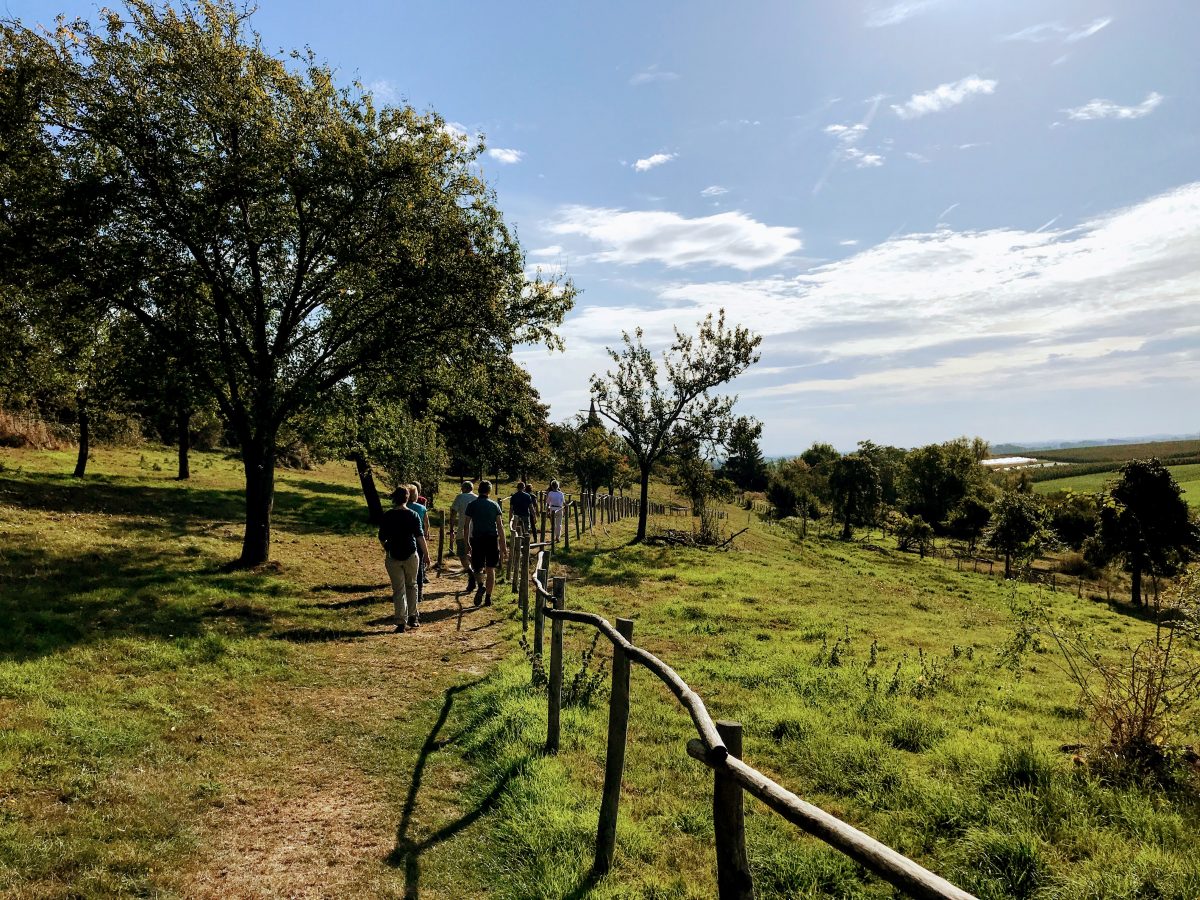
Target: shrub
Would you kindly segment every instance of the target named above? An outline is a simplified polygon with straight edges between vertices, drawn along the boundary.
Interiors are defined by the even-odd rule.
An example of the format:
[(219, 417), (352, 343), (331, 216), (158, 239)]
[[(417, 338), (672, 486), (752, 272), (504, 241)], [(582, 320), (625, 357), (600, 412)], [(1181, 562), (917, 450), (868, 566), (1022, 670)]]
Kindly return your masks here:
[(67, 434), (65, 429), (51, 425), (36, 416), (24, 416), (0, 410), (0, 447), (25, 448), (44, 450), (59, 450), (66, 449), (74, 444), (74, 439)]

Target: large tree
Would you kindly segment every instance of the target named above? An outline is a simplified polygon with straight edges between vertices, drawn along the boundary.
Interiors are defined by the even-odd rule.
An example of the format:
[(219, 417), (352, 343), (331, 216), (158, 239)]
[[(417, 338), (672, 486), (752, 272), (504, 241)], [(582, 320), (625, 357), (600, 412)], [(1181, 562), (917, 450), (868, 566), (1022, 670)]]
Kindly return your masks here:
[(549, 340), (572, 300), (570, 284), (525, 280), (523, 254), (472, 164), (482, 149), (449, 133), (440, 117), (406, 108), (378, 107), (361, 87), (339, 87), (332, 71), (307, 53), (281, 58), (265, 50), (234, 0), (206, 0), (174, 9), (146, 0), (127, 0), (124, 14), (106, 13), (103, 28), (77, 21), (46, 34), (7, 21), (2, 38), (22, 57), (54, 60), (56, 91), (39, 109), (41, 143), (68, 170), (86, 170), (107, 192), (110, 216), (102, 233), (134, 252), (124, 258), (138, 273), (108, 300), (133, 314), (155, 338), (169, 344), (181, 341), (180, 321), (190, 322), (186, 340), (213, 363), (201, 373), (241, 447), (246, 483), (246, 523), (240, 562), (250, 566), (268, 559), (277, 441), (283, 427), (347, 379), (402, 378), (431, 360), (468, 359), (487, 349), (506, 353), (516, 342)]
[(911, 451), (906, 458), (903, 489), (905, 511), (911, 515), (919, 515), (936, 529), (943, 529), (955, 509), (970, 492), (985, 479), (986, 473), (980, 464), (981, 454), (986, 454), (986, 443), (977, 438), (973, 441), (965, 437), (938, 444), (928, 445)]
[(866, 456), (856, 453), (841, 457), (830, 466), (829, 485), (835, 515), (843, 522), (842, 539), (848, 541), (852, 539), (852, 525), (867, 524), (875, 522), (881, 501), (882, 491), (879, 473), (872, 461)]
[(1200, 551), (1200, 531), (1170, 471), (1157, 458), (1146, 460), (1132, 460), (1121, 466), (1119, 479), (1101, 501), (1095, 537), (1088, 543), (1087, 554), (1093, 562), (1102, 564), (1120, 559), (1131, 576), (1131, 600), (1135, 605), (1142, 603), (1142, 578), (1144, 574), (1169, 575), (1176, 572)]
[(992, 550), (1003, 555), (1005, 564), (1005, 579), (1011, 578), (1013, 562), (1034, 559), (1054, 542), (1049, 515), (1038, 499), (1032, 495), (1010, 490), (999, 498), (992, 510), (991, 525), (985, 537), (985, 544)]
[(742, 416), (736, 419), (731, 428), (727, 446), (727, 452), (721, 468), (721, 474), (739, 488), (746, 491), (764, 491), (768, 480), (768, 471), (759, 443), (763, 428), (762, 423), (750, 417)]
[(591, 378), (591, 388), (599, 414), (613, 422), (638, 466), (641, 499), (636, 541), (645, 540), (647, 523), (649, 483), (653, 465), (672, 449), (672, 439), (682, 434), (701, 442), (724, 443), (732, 423), (732, 409), (737, 397), (713, 396), (708, 392), (732, 380), (760, 358), (757, 349), (762, 339), (742, 326), (727, 327), (723, 309), (715, 321), (710, 313), (699, 325), (697, 335), (686, 335), (676, 329), (674, 343), (663, 352), (661, 368), (651, 351), (644, 346), (642, 329), (623, 335), (624, 349), (607, 351), (617, 368)]

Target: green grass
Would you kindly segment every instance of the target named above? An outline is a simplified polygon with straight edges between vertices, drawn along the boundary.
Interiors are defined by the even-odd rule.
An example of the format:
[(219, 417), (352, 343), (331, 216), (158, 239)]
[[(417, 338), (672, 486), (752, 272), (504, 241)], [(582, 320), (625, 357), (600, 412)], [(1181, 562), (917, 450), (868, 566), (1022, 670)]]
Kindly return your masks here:
[(1123, 462), (1128, 460), (1155, 457), (1167, 463), (1173, 458), (1180, 458), (1200, 456), (1200, 440), (1182, 440), (1116, 445), (1101, 445), (1090, 447), (1077, 447), (1054, 450), (1031, 451), (1030, 455), (1042, 459), (1073, 463)]
[[(683, 752), (693, 728), (673, 697), (644, 670), (634, 668), (632, 720), (615, 871), (598, 884), (587, 879), (603, 772), (606, 693), (564, 711), (561, 753), (545, 756), (545, 694), (532, 687), (509, 592), (494, 611), (462, 610), (443, 592), (425, 630), (399, 639), (386, 633), (388, 606), (378, 554), (350, 465), (280, 475), (272, 566), (250, 573), (225, 569), (240, 547), (239, 464), (219, 454), (197, 454), (192, 484), (176, 484), (168, 450), (99, 451), (87, 480), (69, 479), (72, 454), (0, 451), (0, 893), (15, 897), (304, 895), (315, 889), (344, 897), (709, 897), (714, 894), (710, 773)], [(1012, 667), (999, 664), (1012, 630), (1012, 605), (1035, 598), (1112, 644), (1146, 634), (1147, 623), (1123, 608), (987, 578), (864, 543), (807, 540), (756, 520), (731, 553), (627, 545), (633, 522), (600, 529), (562, 556), (570, 606), (635, 619), (635, 640), (675, 667), (719, 716), (744, 723), (746, 759), (785, 785), (984, 897), (1196, 897), (1200, 891), (1194, 836), (1200, 817), (1193, 794), (1106, 785), (1086, 775), (1060, 747), (1090, 738), (1070, 684), (1043, 647)], [(893, 896), (860, 868), (751, 801), (747, 806), (750, 853), (759, 897)], [(577, 671), (591, 634), (569, 624), (567, 674)], [(730, 510), (730, 530), (747, 523), (746, 512)]]
[[(1078, 493), (1094, 493), (1104, 490), (1115, 481), (1118, 476), (1116, 472), (1108, 472), (1041, 480), (1034, 483), (1034, 491), (1044, 494), (1067, 490), (1072, 490)], [(1170, 473), (1183, 490), (1184, 499), (1192, 506), (1200, 506), (1200, 464), (1168, 466)]]
[[(671, 664), (705, 698), (714, 716), (743, 722), (746, 758), (773, 778), (983, 897), (1194, 897), (1200, 893), (1200, 867), (1192, 836), (1200, 818), (1194, 794), (1107, 785), (1089, 776), (1060, 748), (1092, 737), (1075, 708), (1076, 691), (1044, 646), (1009, 668), (1000, 653), (1012, 634), (1012, 605), (1037, 597), (1057, 614), (1115, 643), (1146, 634), (1147, 624), (1117, 608), (1024, 585), (1001, 583), (873, 546), (813, 540), (799, 546), (780, 529), (757, 525), (735, 553), (641, 547), (585, 549), (570, 555), (569, 606), (635, 618), (635, 641)], [(602, 778), (606, 722), (604, 703), (564, 713), (562, 751), (553, 759), (536, 755), (545, 733), (545, 696), (530, 688), (527, 661), (514, 655), (489, 679), (463, 696), (464, 707), (484, 722), (470, 755), (486, 781), (517, 769), (485, 845), (496, 896), (709, 897), (714, 893), (710, 774), (683, 753), (692, 728), (684, 711), (653, 677), (635, 666), (631, 731), (615, 872), (597, 885), (587, 880)], [(750, 855), (760, 897), (892, 896), (892, 890), (752, 801), (747, 815)], [(568, 674), (582, 650), (587, 631), (568, 625)]]

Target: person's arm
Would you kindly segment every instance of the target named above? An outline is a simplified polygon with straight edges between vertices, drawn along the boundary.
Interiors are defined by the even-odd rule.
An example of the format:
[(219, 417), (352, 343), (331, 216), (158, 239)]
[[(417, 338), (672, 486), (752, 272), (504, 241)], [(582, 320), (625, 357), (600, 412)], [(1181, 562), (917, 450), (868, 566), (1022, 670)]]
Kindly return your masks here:
[(425, 565), (428, 567), (430, 563), (428, 547), (425, 537), (421, 534), (416, 537), (418, 550)]
[(500, 557), (502, 564), (507, 556), (507, 548), (505, 531), (502, 527), (496, 531), (498, 531), (498, 540)]
[(470, 554), (471, 549), (472, 529), (473, 521), (470, 515), (466, 516), (465, 539), (465, 545), (467, 553)]

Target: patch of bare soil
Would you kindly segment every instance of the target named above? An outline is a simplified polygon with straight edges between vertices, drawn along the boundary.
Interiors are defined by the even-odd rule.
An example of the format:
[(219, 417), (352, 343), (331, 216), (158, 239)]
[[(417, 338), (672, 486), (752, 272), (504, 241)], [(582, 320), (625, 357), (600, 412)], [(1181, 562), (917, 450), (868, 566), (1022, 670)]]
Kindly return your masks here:
[[(371, 776), (363, 768), (362, 741), (377, 740), (408, 707), (484, 672), (503, 651), (497, 630), (510, 596), (508, 586), (497, 586), (497, 608), (474, 609), (469, 596), (455, 593), (464, 586), (461, 579), (435, 576), (426, 588), (421, 629), (392, 634), (390, 590), (361, 584), (374, 595), (355, 600), (344, 619), (346, 638), (304, 643), (314, 683), (276, 684), (225, 711), (215, 754), (223, 755), (220, 798), (196, 827), (199, 845), (194, 865), (175, 882), (180, 895), (199, 898), (333, 898), (404, 895), (404, 873), (385, 863), (394, 848), (408, 774), (399, 770), (392, 778)], [(349, 606), (334, 584), (316, 586), (316, 599), (335, 609)], [(396, 748), (412, 764), (423, 735), (415, 734), (413, 748)]]

